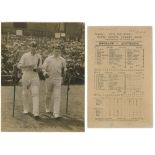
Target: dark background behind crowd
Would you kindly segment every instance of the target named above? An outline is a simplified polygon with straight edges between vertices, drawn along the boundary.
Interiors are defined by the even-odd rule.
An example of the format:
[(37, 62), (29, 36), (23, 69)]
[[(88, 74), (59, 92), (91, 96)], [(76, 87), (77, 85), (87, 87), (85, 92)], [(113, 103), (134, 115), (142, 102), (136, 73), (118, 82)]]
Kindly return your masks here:
[[(23, 53), (30, 51), (30, 46), (32, 41), (35, 41), (37, 43), (37, 47), (38, 53), (42, 56), (43, 60), (50, 55), (52, 55), (53, 50), (55, 45), (59, 45), (61, 49), (61, 55), (66, 59), (67, 65), (67, 71), (71, 79), (70, 82), (72, 84), (84, 84), (84, 72), (85, 68), (84, 65), (85, 61), (84, 56), (85, 49), (84, 38), (84, 24), (82, 23), (27, 23), (2, 23), (2, 37), (1, 44), (2, 42), (1, 51), (1, 81), (2, 85), (8, 85), (12, 84), (13, 66), (17, 64)], [(22, 34), (17, 34), (18, 30), (22, 31)], [(67, 76), (64, 83), (67, 84), (68, 78)], [(21, 78), (17, 74), (17, 78)], [(20, 74), (20, 71), (17, 73)]]

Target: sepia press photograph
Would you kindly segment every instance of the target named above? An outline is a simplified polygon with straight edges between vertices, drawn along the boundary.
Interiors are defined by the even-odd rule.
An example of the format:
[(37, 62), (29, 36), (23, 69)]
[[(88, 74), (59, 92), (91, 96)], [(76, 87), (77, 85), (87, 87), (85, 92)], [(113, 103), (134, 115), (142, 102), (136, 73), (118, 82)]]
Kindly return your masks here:
[(85, 66), (85, 23), (76, 22), (72, 23), (68, 22), (52, 23), (26, 22), (3, 22), (1, 25), (1, 131), (4, 132), (84, 132), (84, 110)]

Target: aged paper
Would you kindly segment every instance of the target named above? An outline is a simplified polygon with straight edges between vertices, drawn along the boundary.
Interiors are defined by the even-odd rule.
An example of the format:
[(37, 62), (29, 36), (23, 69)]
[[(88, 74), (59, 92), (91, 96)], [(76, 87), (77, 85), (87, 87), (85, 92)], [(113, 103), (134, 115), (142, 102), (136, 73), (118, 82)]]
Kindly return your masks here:
[(88, 27), (88, 127), (152, 127), (152, 27)]

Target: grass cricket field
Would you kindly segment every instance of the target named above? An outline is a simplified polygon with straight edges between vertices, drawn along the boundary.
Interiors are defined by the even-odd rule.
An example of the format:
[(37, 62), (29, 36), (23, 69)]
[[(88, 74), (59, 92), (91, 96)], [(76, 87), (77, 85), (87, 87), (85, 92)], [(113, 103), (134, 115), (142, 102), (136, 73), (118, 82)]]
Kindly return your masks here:
[[(67, 86), (63, 85), (62, 87), (61, 100), (61, 113), (62, 117), (58, 120), (53, 119), (45, 116), (45, 86), (44, 81), (41, 85), (39, 98), (40, 96), (40, 112), (41, 120), (37, 121), (32, 117), (28, 115), (24, 115), (23, 113), (22, 98), (22, 87), (17, 85), (16, 90), (16, 101), (15, 106), (14, 117), (12, 116), (13, 110), (13, 86), (2, 86), (1, 89), (1, 130), (5, 132), (5, 131), (16, 132), (20, 131), (29, 132), (27, 131), (34, 132), (53, 132), (51, 131), (60, 132), (80, 132), (84, 131), (84, 85), (70, 85), (69, 96), (68, 108), (68, 112), (66, 115), (66, 102), (67, 90)], [(31, 96), (30, 98), (29, 96), (28, 101), (30, 105), (31, 113), (32, 111), (32, 105)]]

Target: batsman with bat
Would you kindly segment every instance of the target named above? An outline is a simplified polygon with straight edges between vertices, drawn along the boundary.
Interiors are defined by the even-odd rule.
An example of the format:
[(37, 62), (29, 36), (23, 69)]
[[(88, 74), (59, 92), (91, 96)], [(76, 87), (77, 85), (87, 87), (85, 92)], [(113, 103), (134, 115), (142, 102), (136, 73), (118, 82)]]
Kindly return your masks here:
[(40, 82), (38, 74), (38, 72), (41, 68), (42, 64), (42, 60), (40, 55), (38, 54), (37, 53), (37, 46), (36, 42), (32, 42), (31, 45), (31, 51), (28, 52), (24, 54), (23, 55), (20, 60), (17, 67), (21, 69), (23, 74), (22, 77), (22, 93), (23, 109), (23, 113), (26, 114), (30, 114), (29, 103), (27, 102), (28, 96), (28, 91), (31, 90), (32, 98), (33, 109), (32, 112), (35, 119), (38, 120), (40, 119), (39, 114), (39, 88)]
[[(63, 79), (64, 75), (65, 77), (66, 67), (66, 60), (62, 57), (61, 56), (61, 51), (60, 46), (56, 46), (53, 52), (53, 55), (50, 56), (46, 58), (43, 64), (43, 69), (44, 75), (46, 78), (46, 89), (47, 87), (46, 94), (46, 98), (45, 109), (47, 113), (52, 113), (55, 119), (60, 118), (60, 111), (61, 93), (61, 86)], [(52, 98), (50, 97), (53, 97), (53, 106), (51, 109), (50, 105), (52, 104)]]

